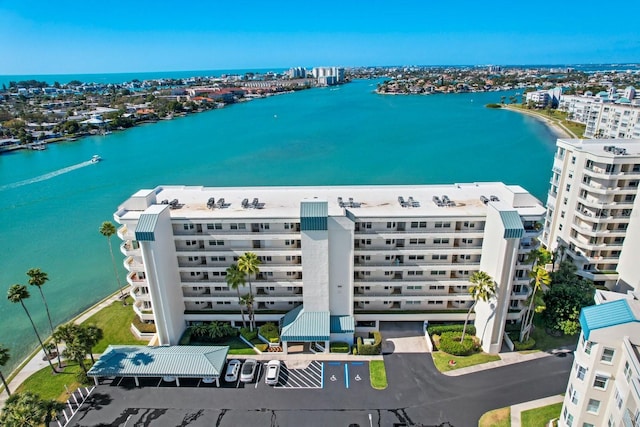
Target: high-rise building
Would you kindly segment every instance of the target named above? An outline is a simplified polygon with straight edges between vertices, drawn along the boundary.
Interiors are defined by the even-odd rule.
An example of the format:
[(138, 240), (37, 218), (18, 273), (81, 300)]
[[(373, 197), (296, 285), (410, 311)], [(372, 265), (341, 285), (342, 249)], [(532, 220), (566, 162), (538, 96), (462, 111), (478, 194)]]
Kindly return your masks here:
[(581, 332), (559, 420), (560, 427), (632, 427), (640, 425), (640, 294), (634, 293), (623, 294), (597, 290), (595, 298), (596, 305), (584, 308), (580, 316)]
[(284, 347), (293, 342), (352, 341), (354, 330), (367, 331), (377, 329), (381, 321), (462, 321), (473, 302), (468, 290), (473, 272), (486, 271), (497, 283), (497, 296), (490, 301), (477, 303), (475, 321), (484, 350), (495, 354), (501, 349), (505, 322), (521, 319), (529, 289), (528, 273), (532, 266), (526, 255), (537, 246), (545, 210), (538, 200), (521, 187), (494, 182), (449, 185), (219, 188), (164, 186), (136, 192), (119, 207), (113, 218), (121, 225), (118, 232), (135, 303), (133, 308), (142, 320), (155, 321), (159, 344), (176, 344), (187, 324), (220, 320), (240, 325), (240, 307), (236, 291), (229, 288), (225, 280), (226, 269), (246, 252), (254, 252), (262, 262), (256, 277), (252, 277), (256, 322), (280, 321)]
[(640, 291), (640, 268), (637, 257), (640, 246), (640, 207), (637, 195), (640, 181), (640, 140), (606, 140), (558, 139), (547, 202), (548, 211), (542, 238), (544, 245), (551, 250), (558, 250), (560, 256), (575, 263), (579, 275), (592, 281), (596, 284), (623, 291), (632, 288)]

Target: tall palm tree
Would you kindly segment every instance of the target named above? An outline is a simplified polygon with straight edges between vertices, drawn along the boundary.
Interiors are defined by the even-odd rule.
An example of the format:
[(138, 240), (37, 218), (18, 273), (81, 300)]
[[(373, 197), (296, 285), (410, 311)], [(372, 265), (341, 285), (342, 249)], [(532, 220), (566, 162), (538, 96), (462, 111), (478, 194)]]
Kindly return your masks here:
[(84, 327), (83, 341), (87, 347), (87, 350), (92, 361), (92, 363), (95, 363), (93, 352), (93, 348), (103, 337), (103, 331), (95, 325), (89, 325)]
[(237, 264), (239, 270), (243, 273), (247, 275), (248, 279), (249, 287), (249, 294), (253, 295), (252, 289), (251, 278), (251, 274), (256, 274), (260, 271), (258, 266), (262, 263), (261, 262), (257, 255), (252, 252), (247, 252), (240, 256)]
[[(30, 268), (26, 274), (30, 277), (28, 281), (29, 285), (36, 286), (40, 293), (43, 302), (45, 306), (47, 316), (49, 323), (52, 336), (53, 336), (54, 329), (50, 314), (50, 311), (42, 289), (42, 286), (49, 280), (47, 273), (42, 271), (38, 268)], [(53, 341), (55, 345), (56, 353), (58, 361), (58, 367), (62, 367), (61, 359), (60, 353), (57, 341), (53, 337)]]
[(249, 314), (249, 319), (250, 329), (251, 331), (255, 330), (255, 326), (254, 315), (253, 307), (254, 299), (253, 295), (249, 293), (241, 297), (240, 302), (246, 306)]
[(238, 264), (233, 264), (227, 268), (226, 273), (225, 279), (230, 288), (237, 290), (238, 301), (240, 305), (240, 308), (242, 319), (243, 328), (246, 328), (246, 322), (245, 318), (243, 305), (241, 302), (241, 297), (239, 287), (245, 285), (245, 278), (244, 274), (238, 268)]
[[(9, 361), (10, 357), (9, 350), (8, 348), (1, 345), (0, 346), (0, 367), (5, 366), (5, 364)], [(4, 376), (0, 370), (0, 379), (8, 395), (11, 396), (11, 393), (7, 383)]]
[(30, 321), (37, 338), (48, 362), (54, 374), (58, 372), (51, 362), (48, 351), (46, 350), (38, 332), (35, 324), (25, 304), (24, 303), (24, 299), (31, 297), (25, 285), (15, 284), (8, 289), (7, 298), (10, 302), (15, 303), (20, 303), (22, 306)]
[(45, 420), (53, 418), (46, 412), (50, 412), (48, 406), (37, 394), (28, 391), (20, 393), (15, 393), (6, 400), (0, 419), (0, 425), (7, 427), (38, 427), (44, 424)]
[(496, 289), (496, 283), (490, 275), (482, 271), (477, 271), (470, 277), (470, 281), (473, 285), (469, 287), (469, 292), (474, 302), (469, 309), (465, 321), (460, 342), (463, 342), (465, 337), (468, 322), (471, 312), (476, 305), (478, 301), (482, 301), (486, 302), (495, 295)]
[(120, 291), (120, 295), (124, 306), (126, 303), (124, 296), (123, 289), (117, 269), (114, 256), (111, 242), (111, 238), (117, 231), (115, 226), (109, 221), (104, 221), (101, 225), (99, 229), (100, 233), (107, 238), (109, 249), (113, 267), (114, 272), (118, 285)]
[(529, 305), (525, 314), (524, 322), (522, 322), (521, 335), (521, 341), (525, 341), (530, 337), (531, 327), (535, 313), (534, 305), (537, 291), (541, 290), (543, 286), (548, 286), (551, 282), (551, 278), (549, 274), (542, 265), (536, 265), (529, 273), (529, 277), (532, 279), (531, 284), (533, 291), (529, 299)]

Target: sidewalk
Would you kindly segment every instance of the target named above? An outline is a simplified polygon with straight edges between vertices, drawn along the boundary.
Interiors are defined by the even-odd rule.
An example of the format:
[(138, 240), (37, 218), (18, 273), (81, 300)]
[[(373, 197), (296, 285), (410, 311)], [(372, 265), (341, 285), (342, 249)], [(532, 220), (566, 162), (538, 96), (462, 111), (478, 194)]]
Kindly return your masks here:
[[(13, 394), (21, 384), (34, 373), (39, 371), (44, 368), (49, 366), (48, 362), (44, 359), (44, 355), (41, 349), (38, 350), (28, 361), (22, 368), (17, 368), (19, 370), (9, 383), (9, 389)], [(102, 309), (115, 301), (120, 301), (119, 293), (117, 293), (101, 301), (72, 320), (73, 323), (80, 324)], [(3, 390), (0, 394), (0, 408), (3, 408), (5, 402), (8, 397), (7, 393)], [(57, 363), (57, 360), (53, 359), (51, 363)], [(60, 347), (62, 352), (64, 347)]]
[(501, 360), (496, 361), (454, 370), (442, 373), (445, 375), (452, 376), (459, 376), (472, 373), (518, 363), (524, 362), (557, 355), (559, 353), (572, 353), (574, 349), (570, 347), (566, 348), (556, 349), (547, 352), (541, 351), (532, 353), (524, 354), (517, 352), (507, 352), (499, 353)]
[(521, 427), (521, 413), (524, 411), (563, 402), (565, 396), (561, 395), (552, 396), (511, 406), (511, 427)]

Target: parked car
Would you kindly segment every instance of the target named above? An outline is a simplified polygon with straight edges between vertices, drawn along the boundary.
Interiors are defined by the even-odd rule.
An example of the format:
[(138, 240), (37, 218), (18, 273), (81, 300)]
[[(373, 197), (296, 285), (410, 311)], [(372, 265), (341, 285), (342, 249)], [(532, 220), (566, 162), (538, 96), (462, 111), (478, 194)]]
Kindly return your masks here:
[(246, 359), (242, 366), (240, 377), (240, 382), (250, 382), (253, 380), (257, 367), (257, 360), (253, 359)]
[(235, 359), (232, 360), (228, 362), (226, 373), (225, 376), (225, 381), (230, 382), (235, 382), (238, 378), (238, 374), (240, 369), (241, 363), (239, 360)]
[(273, 385), (277, 384), (279, 376), (280, 369), (281, 363), (277, 360), (270, 360), (267, 364), (265, 379), (265, 383), (268, 385)]

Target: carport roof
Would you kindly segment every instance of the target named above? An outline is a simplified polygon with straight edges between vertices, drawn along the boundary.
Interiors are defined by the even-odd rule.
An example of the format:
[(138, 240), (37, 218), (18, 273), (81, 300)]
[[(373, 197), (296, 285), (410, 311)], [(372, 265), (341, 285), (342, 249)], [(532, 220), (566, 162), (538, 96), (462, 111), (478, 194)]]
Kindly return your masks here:
[(281, 338), (283, 342), (300, 341), (304, 342), (315, 341), (330, 341), (330, 311), (312, 312), (305, 312), (302, 305), (292, 310), (283, 317), (282, 324)]
[(161, 346), (157, 347), (143, 346), (109, 346), (100, 358), (89, 371), (88, 375), (94, 377), (120, 376), (131, 377), (159, 377), (164, 376), (185, 377), (219, 377), (224, 365), (229, 347), (225, 346)]

